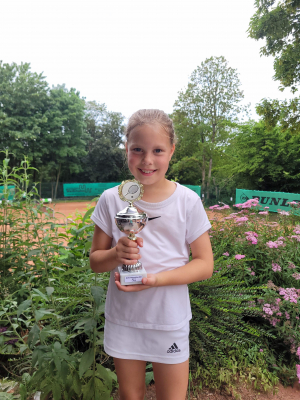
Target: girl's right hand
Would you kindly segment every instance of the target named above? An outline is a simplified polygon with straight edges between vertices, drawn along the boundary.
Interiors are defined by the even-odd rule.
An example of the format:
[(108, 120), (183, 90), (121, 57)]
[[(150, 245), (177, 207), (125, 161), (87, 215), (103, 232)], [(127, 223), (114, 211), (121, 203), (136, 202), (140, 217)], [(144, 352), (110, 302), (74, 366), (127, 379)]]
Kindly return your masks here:
[(136, 263), (141, 257), (139, 253), (139, 247), (143, 247), (143, 239), (139, 237), (138, 236), (137, 241), (134, 241), (127, 238), (129, 237), (124, 236), (119, 239), (119, 240), (116, 246), (116, 248), (117, 260), (119, 264), (132, 265)]

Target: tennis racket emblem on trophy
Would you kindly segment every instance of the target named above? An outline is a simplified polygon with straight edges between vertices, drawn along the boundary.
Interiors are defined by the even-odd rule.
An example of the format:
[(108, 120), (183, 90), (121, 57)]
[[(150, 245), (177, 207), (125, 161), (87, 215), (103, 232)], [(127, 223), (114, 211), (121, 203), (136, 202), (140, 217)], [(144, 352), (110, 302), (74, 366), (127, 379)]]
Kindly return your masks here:
[[(133, 203), (141, 199), (144, 192), (143, 185), (136, 180), (128, 180), (123, 182), (118, 188), (119, 197), (122, 201), (129, 202), (129, 206), (116, 214), (115, 218), (115, 222), (119, 230), (127, 234), (129, 239), (135, 241), (137, 239), (135, 235), (141, 231), (145, 226), (148, 220), (147, 214), (138, 210)], [(132, 265), (127, 265), (123, 264), (122, 267), (118, 267), (120, 275), (120, 283), (123, 285), (128, 285), (141, 284), (143, 278), (147, 277), (146, 271), (143, 267), (141, 262), (138, 260), (136, 264)]]

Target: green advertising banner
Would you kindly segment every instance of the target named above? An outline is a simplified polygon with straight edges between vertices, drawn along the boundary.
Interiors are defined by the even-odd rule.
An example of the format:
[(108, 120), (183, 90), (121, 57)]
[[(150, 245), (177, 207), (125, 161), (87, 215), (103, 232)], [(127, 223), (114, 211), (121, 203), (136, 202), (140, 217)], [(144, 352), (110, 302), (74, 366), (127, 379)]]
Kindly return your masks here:
[[(15, 195), (15, 186), (13, 185), (8, 185), (8, 188), (7, 186), (9, 193), (8, 201), (9, 200), (13, 200), (13, 199)], [(4, 186), (0, 186), (0, 200), (3, 200), (4, 194), (3, 196)]]
[(117, 186), (121, 183), (117, 182), (110, 182), (108, 183), (77, 183), (63, 184), (63, 189), (64, 197), (73, 197), (94, 196), (94, 197), (98, 196), (104, 192), (105, 190), (115, 186)]
[(196, 193), (197, 193), (200, 198), (201, 196), (201, 186), (191, 185), (182, 185), (192, 190)]
[[(250, 199), (258, 198), (259, 203), (262, 207), (269, 207), (269, 211), (276, 212), (279, 210), (286, 211), (290, 211), (292, 208), (288, 203), (293, 201), (300, 202), (300, 194), (287, 193), (281, 192), (271, 192), (254, 190), (250, 190), (236, 189), (236, 204), (245, 202)], [(299, 213), (298, 210), (297, 208), (297, 213)]]
[[(108, 183), (77, 183), (63, 184), (63, 189), (64, 197), (82, 197), (87, 196), (94, 197), (98, 196), (108, 189), (112, 187), (120, 185), (121, 182), (110, 182)], [(182, 185), (187, 187), (197, 193), (200, 198), (201, 194), (201, 186), (189, 185)]]

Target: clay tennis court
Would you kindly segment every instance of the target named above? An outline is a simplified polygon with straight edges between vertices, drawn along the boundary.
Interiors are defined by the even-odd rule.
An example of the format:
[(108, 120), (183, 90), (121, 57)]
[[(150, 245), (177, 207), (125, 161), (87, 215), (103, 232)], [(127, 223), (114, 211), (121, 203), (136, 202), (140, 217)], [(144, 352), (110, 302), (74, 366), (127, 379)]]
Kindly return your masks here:
[[(68, 218), (73, 219), (78, 212), (83, 216), (87, 210), (91, 206), (95, 206), (97, 202), (87, 201), (69, 202), (64, 202), (52, 203), (46, 206), (54, 210), (55, 216), (59, 221), (61, 223), (66, 223)], [(209, 210), (206, 210), (209, 220), (216, 216), (219, 214), (213, 212)]]
[(47, 208), (52, 209), (53, 209), (55, 214), (55, 218), (60, 222), (58, 223), (68, 223), (67, 219), (74, 219), (76, 215), (76, 214), (80, 213), (83, 216), (87, 210), (90, 206), (95, 206), (97, 202), (93, 202), (89, 200), (85, 201), (71, 202), (65, 202), (51, 203), (46, 205)]

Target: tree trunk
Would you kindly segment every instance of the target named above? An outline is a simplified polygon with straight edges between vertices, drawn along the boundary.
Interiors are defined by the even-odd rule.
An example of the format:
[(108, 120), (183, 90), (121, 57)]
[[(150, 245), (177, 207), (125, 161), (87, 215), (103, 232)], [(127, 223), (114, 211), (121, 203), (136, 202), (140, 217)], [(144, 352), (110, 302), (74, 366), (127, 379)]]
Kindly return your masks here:
[(55, 190), (54, 199), (56, 199), (57, 193), (57, 191), (59, 179), (61, 167), (61, 164), (59, 164), (59, 168), (58, 170), (56, 183)]
[(40, 199), (42, 197), (41, 192), (41, 188), (42, 178), (42, 174), (40, 177), (39, 190)]
[(205, 185), (205, 155), (203, 155), (202, 160), (202, 191), (201, 189), (202, 193), (204, 193)]
[(210, 198), (209, 193), (211, 177), (212, 165), (212, 158), (210, 158), (209, 165), (208, 177), (207, 184), (207, 199), (209, 199)]

